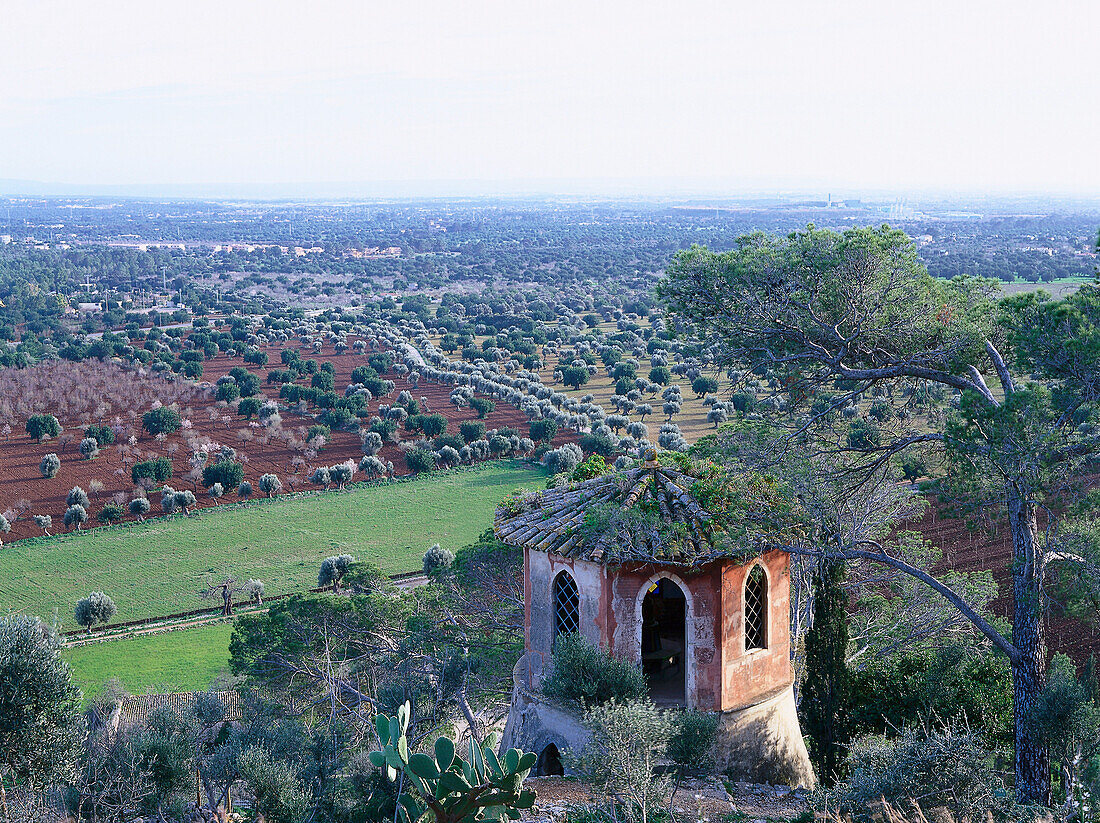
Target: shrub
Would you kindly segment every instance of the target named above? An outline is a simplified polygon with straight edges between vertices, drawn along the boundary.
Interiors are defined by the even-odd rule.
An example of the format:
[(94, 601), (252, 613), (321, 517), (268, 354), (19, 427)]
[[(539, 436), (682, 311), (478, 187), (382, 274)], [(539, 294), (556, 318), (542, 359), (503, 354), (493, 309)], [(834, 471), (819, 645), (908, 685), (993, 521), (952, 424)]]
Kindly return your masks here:
[(244, 481), (239, 484), (237, 490), (238, 498), (245, 499), (250, 498), (253, 493), (253, 488), (250, 482)]
[(181, 429), (181, 419), (178, 411), (170, 406), (162, 406), (147, 412), (143, 415), (143, 427), (150, 435), (165, 434), (170, 434)]
[(657, 709), (647, 698), (622, 702), (614, 701), (592, 708), (584, 716), (584, 724), (591, 734), (581, 751), (566, 753), (566, 763), (587, 783), (598, 789), (604, 797), (609, 818), (644, 822), (655, 818), (657, 811), (667, 806), (673, 792), (673, 781), (656, 768), (664, 756), (672, 730), (672, 722), (668, 713)]
[(61, 431), (61, 427), (56, 417), (50, 414), (31, 415), (24, 426), (29, 435), (39, 443), (46, 437), (56, 437)]
[(239, 486), (243, 482), (244, 466), (236, 461), (219, 459), (218, 461), (202, 469), (202, 477), (203, 485), (208, 488), (216, 483), (221, 483), (224, 488), (231, 488)]
[(852, 742), (847, 760), (852, 778), (822, 795), (822, 802), (827, 802), (831, 810), (850, 813), (856, 820), (870, 820), (875, 801), (883, 800), (891, 804), (908, 806), (908, 798), (919, 797), (924, 808), (943, 808), (956, 820), (1011, 819), (1005, 816), (1011, 806), (1004, 785), (993, 768), (993, 752), (987, 747), (980, 734), (960, 726), (947, 725), (935, 728), (921, 725), (906, 728), (897, 738), (891, 740), (878, 736), (863, 737)]
[(442, 571), (449, 569), (454, 563), (455, 557), (454, 553), (446, 549), (444, 549), (438, 544), (434, 544), (424, 553), (422, 562), (424, 573), (430, 576)]
[(167, 457), (158, 457), (154, 459), (135, 463), (131, 470), (132, 480), (136, 486), (143, 478), (152, 480), (158, 483), (163, 483), (172, 477), (172, 463)]
[(79, 451), (83, 458), (87, 460), (97, 458), (99, 451), (99, 445), (94, 437), (87, 437), (82, 439), (79, 445)]
[(552, 655), (553, 666), (548, 676), (543, 680), (542, 691), (549, 698), (565, 704), (586, 708), (604, 704), (611, 700), (626, 701), (640, 699), (647, 694), (646, 682), (640, 668), (632, 663), (614, 657), (605, 649), (596, 647), (578, 633), (559, 636), (555, 641)]
[(716, 765), (715, 748), (719, 724), (719, 716), (714, 713), (701, 712), (695, 709), (689, 709), (679, 713), (675, 718), (672, 736), (668, 743), (667, 756), (681, 777), (706, 775), (712, 773)]
[(56, 453), (49, 453), (43, 456), (39, 466), (40, 472), (44, 478), (54, 478), (57, 474), (61, 465), (60, 459)]
[(576, 467), (569, 478), (574, 481), (581, 481), (604, 475), (607, 471), (607, 465), (602, 455), (594, 454)]
[(102, 523), (107, 524), (119, 522), (124, 518), (125, 511), (120, 504), (112, 501), (105, 504), (97, 514), (97, 519)]
[(410, 472), (417, 473), (430, 471), (436, 468), (435, 459), (431, 451), (419, 448), (415, 448), (405, 452), (405, 459), (406, 465)]
[(137, 497), (130, 501), (128, 508), (131, 514), (141, 520), (150, 512), (151, 505), (148, 499), (144, 497)]
[(107, 623), (117, 613), (117, 609), (112, 599), (102, 592), (93, 592), (77, 603), (74, 611), (75, 619), (78, 624), (85, 627), (90, 632), (93, 625), (97, 623)]

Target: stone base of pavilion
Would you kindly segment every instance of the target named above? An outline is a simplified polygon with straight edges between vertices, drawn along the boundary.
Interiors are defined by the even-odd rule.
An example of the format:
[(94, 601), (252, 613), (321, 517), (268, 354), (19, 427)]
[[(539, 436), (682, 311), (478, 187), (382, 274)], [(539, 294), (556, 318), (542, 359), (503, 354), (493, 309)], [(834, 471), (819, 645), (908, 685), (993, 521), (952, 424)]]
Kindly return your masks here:
[[(788, 685), (750, 705), (720, 712), (716, 749), (717, 768), (735, 781), (780, 786), (814, 788), (816, 781), (799, 725), (792, 686)], [(570, 750), (580, 750), (590, 737), (577, 711), (549, 701), (541, 694), (542, 656), (529, 652), (521, 657), (514, 669), (514, 687), (510, 711), (500, 745), (502, 752), (512, 747), (538, 754), (539, 759), (533, 775), (571, 774), (562, 754)]]

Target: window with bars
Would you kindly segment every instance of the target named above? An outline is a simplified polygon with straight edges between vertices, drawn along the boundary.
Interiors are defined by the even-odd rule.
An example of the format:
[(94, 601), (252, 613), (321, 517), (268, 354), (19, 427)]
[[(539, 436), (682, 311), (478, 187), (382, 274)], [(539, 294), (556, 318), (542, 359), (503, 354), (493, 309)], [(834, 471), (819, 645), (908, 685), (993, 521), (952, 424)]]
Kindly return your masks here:
[(750, 572), (745, 586), (744, 605), (745, 644), (746, 650), (760, 649), (766, 648), (767, 640), (767, 577), (762, 566), (756, 564)]
[(579, 592), (575, 581), (568, 573), (563, 571), (555, 579), (553, 588), (554, 616), (554, 639), (561, 635), (579, 632)]

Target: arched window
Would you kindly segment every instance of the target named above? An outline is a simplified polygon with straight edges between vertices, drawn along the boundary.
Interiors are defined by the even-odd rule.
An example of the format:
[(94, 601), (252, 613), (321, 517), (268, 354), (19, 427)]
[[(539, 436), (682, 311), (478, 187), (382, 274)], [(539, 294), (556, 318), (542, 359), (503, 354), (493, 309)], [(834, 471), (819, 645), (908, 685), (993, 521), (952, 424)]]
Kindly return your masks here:
[(748, 576), (745, 587), (744, 605), (745, 647), (748, 650), (767, 648), (767, 622), (768, 614), (767, 591), (767, 576), (762, 566), (758, 564), (753, 566)]
[(563, 571), (555, 578), (553, 588), (554, 618), (554, 639), (561, 635), (579, 632), (579, 595), (576, 583), (568, 572)]

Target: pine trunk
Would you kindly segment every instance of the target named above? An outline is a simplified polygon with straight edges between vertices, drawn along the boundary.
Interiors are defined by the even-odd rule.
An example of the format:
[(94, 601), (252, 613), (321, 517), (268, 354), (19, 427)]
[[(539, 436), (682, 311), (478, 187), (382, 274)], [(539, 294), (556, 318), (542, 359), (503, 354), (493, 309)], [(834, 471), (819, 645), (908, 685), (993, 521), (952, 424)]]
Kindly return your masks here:
[(1015, 793), (1018, 802), (1049, 806), (1051, 799), (1050, 759), (1047, 745), (1027, 721), (1045, 684), (1046, 668), (1046, 640), (1040, 600), (1043, 581), (1043, 549), (1038, 544), (1035, 506), (1031, 501), (1024, 499), (1016, 488), (1009, 488), (1009, 514), (1014, 560), (1013, 566), (1014, 602), (1012, 642), (1019, 654), (1012, 662), (1015, 759)]

